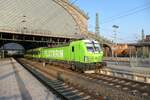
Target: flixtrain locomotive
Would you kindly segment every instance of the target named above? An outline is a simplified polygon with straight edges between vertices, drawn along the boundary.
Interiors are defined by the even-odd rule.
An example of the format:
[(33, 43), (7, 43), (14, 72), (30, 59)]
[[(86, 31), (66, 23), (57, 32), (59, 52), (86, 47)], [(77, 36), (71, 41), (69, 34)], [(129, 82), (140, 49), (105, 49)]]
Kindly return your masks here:
[(49, 47), (38, 48), (30, 50), (26, 52), (25, 57), (36, 59), (49, 61), (52, 62), (59, 62), (68, 64), (72, 67), (70, 68), (77, 71), (83, 71), (92, 70), (97, 68), (101, 68), (101, 67), (106, 64), (102, 62), (103, 60), (103, 52), (101, 48), (101, 47), (97, 41), (93, 40), (79, 40), (71, 42), (70, 43), (70, 44), (63, 46), (49, 48)]

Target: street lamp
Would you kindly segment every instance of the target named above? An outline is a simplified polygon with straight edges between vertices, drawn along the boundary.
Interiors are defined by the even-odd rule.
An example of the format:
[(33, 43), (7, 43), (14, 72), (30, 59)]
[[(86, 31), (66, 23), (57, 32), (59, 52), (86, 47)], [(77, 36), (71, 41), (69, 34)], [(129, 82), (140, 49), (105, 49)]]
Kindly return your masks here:
[(116, 32), (119, 27), (120, 26), (114, 25), (111, 27), (115, 30), (113, 30), (114, 34), (114, 42), (118, 43), (117, 42), (116, 40), (117, 38), (117, 33)]
[[(114, 25), (111, 27), (115, 30), (113, 30), (114, 34), (114, 38), (115, 46), (117, 46), (117, 32), (116, 32), (119, 27), (120, 26)], [(114, 51), (112, 49), (112, 57), (114, 57)], [(114, 49), (115, 49), (115, 48), (114, 47)], [(117, 56), (117, 55), (116, 54), (116, 56)]]

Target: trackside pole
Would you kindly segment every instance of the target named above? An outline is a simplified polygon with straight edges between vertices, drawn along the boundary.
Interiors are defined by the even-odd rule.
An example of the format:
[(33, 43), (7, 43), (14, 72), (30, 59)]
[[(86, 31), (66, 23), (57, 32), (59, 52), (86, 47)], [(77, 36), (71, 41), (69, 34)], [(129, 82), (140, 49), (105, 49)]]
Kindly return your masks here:
[(44, 61), (43, 63), (43, 67), (46, 67), (46, 63)]

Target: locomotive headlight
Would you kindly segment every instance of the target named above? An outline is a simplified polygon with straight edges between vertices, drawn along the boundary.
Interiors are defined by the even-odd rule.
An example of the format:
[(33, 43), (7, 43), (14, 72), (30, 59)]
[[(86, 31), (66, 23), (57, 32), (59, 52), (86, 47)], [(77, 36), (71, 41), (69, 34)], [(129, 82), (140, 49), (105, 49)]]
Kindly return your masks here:
[(84, 61), (86, 61), (84, 62), (89, 61), (89, 57), (88, 56), (84, 56)]

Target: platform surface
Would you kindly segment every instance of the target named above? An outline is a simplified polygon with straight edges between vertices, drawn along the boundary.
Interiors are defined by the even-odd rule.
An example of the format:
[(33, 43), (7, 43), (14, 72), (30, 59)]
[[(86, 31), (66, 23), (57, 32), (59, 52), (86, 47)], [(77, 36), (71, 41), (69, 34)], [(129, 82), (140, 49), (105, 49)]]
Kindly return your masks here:
[(31, 74), (18, 63), (12, 58), (8, 58), (4, 59), (0, 59), (0, 100), (60, 100), (53, 94), (43, 85)]

